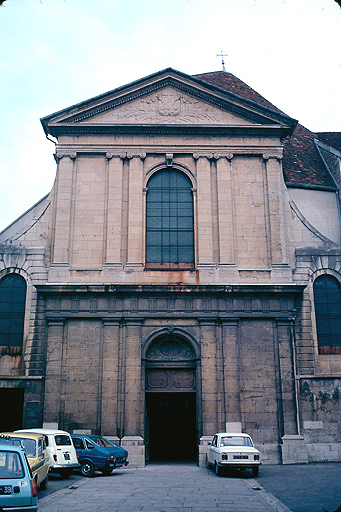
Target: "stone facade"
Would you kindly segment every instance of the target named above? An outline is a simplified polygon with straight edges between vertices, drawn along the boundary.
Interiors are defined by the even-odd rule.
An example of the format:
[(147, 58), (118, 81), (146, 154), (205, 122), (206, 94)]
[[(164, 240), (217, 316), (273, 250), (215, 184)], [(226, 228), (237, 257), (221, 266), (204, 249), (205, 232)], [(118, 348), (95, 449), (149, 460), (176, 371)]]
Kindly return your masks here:
[[(58, 139), (56, 146), (57, 175), (50, 194), (0, 234), (0, 279), (11, 272), (21, 274), (28, 284), (22, 357), (3, 356), (0, 360), (0, 388), (24, 388), (23, 427), (33, 427), (48, 423), (69, 431), (88, 431), (118, 438), (129, 451), (134, 465), (140, 466), (156, 452), (155, 416), (166, 421), (162, 408), (175, 402), (172, 423), (175, 450), (181, 439), (181, 428), (193, 440), (200, 464), (204, 459), (208, 436), (231, 427), (251, 433), (266, 463), (285, 463), (340, 459), (340, 398), (341, 354), (319, 354), (312, 287), (315, 277), (328, 273), (341, 281), (340, 229), (335, 191), (321, 189), (317, 203), (329, 209), (328, 222), (320, 221), (317, 230), (308, 209), (298, 205), (308, 205), (308, 197), (287, 187), (282, 171), (283, 139), (293, 133), (296, 122), (284, 115), (171, 69), (152, 76), (42, 119), (45, 131)], [(194, 263), (192, 268), (153, 269), (146, 263), (146, 201), (150, 176), (165, 169), (183, 173), (191, 180), (194, 214)]]

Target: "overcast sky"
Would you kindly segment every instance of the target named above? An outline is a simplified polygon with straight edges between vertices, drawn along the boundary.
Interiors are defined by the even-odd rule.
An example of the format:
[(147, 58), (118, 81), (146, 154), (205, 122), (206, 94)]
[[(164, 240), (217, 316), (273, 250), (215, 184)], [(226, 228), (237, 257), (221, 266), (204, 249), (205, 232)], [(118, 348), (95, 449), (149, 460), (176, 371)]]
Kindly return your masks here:
[(0, 8), (0, 113), (0, 232), (51, 190), (55, 174), (54, 144), (46, 139), (39, 118), (168, 67), (190, 74), (221, 70), (221, 58), (216, 56), (222, 51), (228, 55), (225, 59), (225, 67), (286, 113), (313, 131), (341, 131), (341, 8), (335, 0), (6, 0)]

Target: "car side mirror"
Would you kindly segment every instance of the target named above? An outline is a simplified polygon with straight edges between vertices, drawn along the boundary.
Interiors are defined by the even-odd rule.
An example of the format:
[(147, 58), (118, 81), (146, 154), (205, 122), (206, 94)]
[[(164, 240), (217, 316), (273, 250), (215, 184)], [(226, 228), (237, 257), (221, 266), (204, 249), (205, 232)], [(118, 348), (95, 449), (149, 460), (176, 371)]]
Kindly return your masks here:
[(211, 446), (213, 444), (210, 442), (209, 441), (208, 446)]

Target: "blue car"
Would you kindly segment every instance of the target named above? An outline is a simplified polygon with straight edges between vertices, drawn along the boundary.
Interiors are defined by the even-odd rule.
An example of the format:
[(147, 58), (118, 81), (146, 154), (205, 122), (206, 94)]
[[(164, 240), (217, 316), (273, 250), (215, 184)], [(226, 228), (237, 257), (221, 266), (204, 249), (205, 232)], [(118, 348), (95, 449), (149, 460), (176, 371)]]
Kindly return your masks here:
[(17, 512), (36, 512), (38, 508), (37, 502), (38, 500), (38, 492), (36, 483), (33, 477), (23, 448), (19, 440), (15, 440), (11, 439), (7, 436), (0, 436), (0, 510), (4, 512), (14, 511)]
[(122, 467), (127, 465), (128, 451), (116, 444), (98, 435), (72, 434), (71, 436), (75, 447), (78, 460), (80, 466), (80, 470), (83, 476), (89, 477), (93, 476), (94, 472), (98, 470), (104, 475), (110, 475), (114, 468)]

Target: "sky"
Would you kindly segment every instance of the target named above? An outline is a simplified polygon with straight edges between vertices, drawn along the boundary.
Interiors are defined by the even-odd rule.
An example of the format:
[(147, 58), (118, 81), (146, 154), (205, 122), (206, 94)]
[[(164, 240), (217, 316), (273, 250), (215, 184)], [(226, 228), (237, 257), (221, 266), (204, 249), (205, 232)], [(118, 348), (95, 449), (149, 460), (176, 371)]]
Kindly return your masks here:
[(55, 177), (54, 144), (45, 137), (40, 118), (158, 71), (170, 67), (190, 75), (223, 69), (219, 53), (228, 54), (224, 57), (226, 70), (234, 74), (279, 108), (312, 131), (341, 131), (341, 8), (335, 0), (0, 0), (0, 98), (0, 232), (50, 191)]

